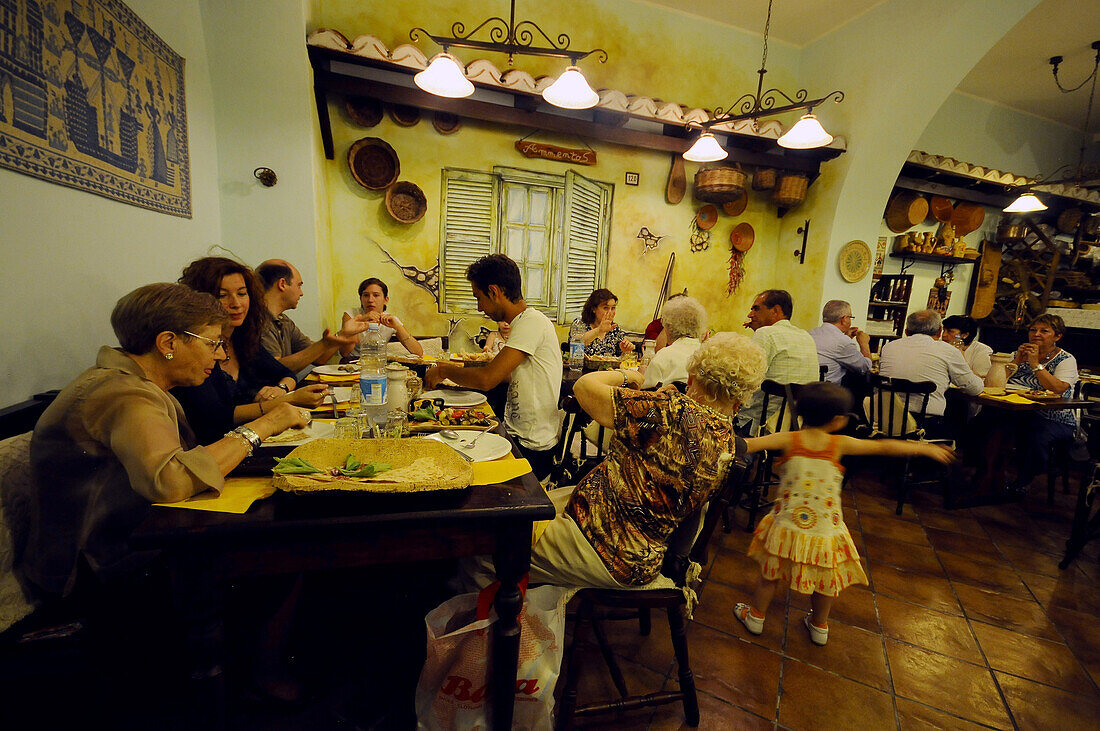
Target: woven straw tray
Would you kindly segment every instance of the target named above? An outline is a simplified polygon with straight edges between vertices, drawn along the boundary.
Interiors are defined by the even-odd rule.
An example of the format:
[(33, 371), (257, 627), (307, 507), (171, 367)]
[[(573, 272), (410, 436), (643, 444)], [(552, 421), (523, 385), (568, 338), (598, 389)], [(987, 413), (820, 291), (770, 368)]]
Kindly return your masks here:
[(349, 453), (363, 462), (379, 462), (391, 465), (391, 469), (365, 481), (338, 478), (331, 481), (319, 481), (307, 475), (274, 475), (273, 484), (278, 489), (297, 494), (307, 494), (321, 492), (342, 492), (399, 494), (459, 490), (468, 487), (472, 479), (472, 468), (454, 449), (438, 442), (422, 439), (318, 439), (295, 448), (287, 457), (300, 457), (319, 468), (323, 469), (343, 464)]

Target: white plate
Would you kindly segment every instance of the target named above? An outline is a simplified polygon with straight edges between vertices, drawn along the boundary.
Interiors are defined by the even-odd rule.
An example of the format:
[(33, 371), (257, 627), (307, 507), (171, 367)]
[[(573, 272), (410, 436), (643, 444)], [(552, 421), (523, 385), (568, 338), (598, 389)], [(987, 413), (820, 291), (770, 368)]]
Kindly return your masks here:
[[(469, 430), (454, 430), (460, 439), (448, 439), (437, 433), (424, 438), (436, 440), (455, 447), (471, 458), (475, 462), (482, 462), (494, 460), (509, 454), (512, 448), (509, 440), (495, 433)], [(478, 439), (472, 449), (465, 449), (461, 443), (471, 443), (474, 439)]]
[(475, 406), (486, 402), (486, 398), (484, 394), (476, 391), (462, 390), (433, 390), (422, 393), (418, 398), (427, 398), (431, 399), (440, 398), (444, 399), (444, 405), (448, 407), (466, 407)]
[(335, 430), (335, 424), (332, 422), (314, 422), (306, 428), (307, 436), (297, 440), (291, 441), (273, 442), (261, 444), (261, 447), (269, 446), (272, 447), (288, 447), (299, 446), (315, 439), (332, 437)]
[(347, 366), (338, 364), (316, 366), (311, 373), (330, 376), (343, 376), (352, 377), (357, 375), (357, 371), (353, 371), (341, 370)]
[[(345, 386), (334, 386), (330, 389), (336, 397), (338, 403), (345, 403), (349, 401), (353, 392), (353, 387)], [(326, 398), (325, 402), (321, 405), (331, 404), (331, 398)]]

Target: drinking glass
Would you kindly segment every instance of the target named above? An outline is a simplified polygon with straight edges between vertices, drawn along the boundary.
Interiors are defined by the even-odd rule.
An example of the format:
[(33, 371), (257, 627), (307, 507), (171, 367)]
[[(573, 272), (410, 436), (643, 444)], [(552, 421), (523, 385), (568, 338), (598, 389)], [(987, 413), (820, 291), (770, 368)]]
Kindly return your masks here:
[(407, 435), (408, 427), (408, 414), (402, 410), (394, 409), (389, 412), (382, 436), (389, 438), (400, 438)]
[(355, 417), (345, 417), (337, 420), (335, 424), (334, 438), (341, 439), (356, 439), (360, 438), (360, 431), (358, 419)]

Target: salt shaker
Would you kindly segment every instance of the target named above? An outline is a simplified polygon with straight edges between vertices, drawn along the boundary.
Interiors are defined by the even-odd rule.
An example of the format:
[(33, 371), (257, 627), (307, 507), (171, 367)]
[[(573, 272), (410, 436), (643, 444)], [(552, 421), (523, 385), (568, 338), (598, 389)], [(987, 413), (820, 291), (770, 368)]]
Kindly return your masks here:
[(397, 409), (407, 411), (409, 400), (406, 384), (408, 369), (401, 365), (393, 363), (386, 366), (387, 380), (387, 406), (391, 411)]

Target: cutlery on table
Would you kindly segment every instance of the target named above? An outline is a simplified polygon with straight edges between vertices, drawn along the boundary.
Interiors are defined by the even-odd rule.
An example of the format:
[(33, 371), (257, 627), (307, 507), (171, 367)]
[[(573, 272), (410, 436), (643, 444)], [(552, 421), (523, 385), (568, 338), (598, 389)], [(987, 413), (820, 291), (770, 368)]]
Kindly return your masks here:
[(450, 447), (465, 460), (468, 462), (473, 462), (473, 459), (464, 452), (457, 446), (451, 442), (456, 440), (462, 442), (461, 438), (454, 431), (447, 429), (449, 430), (441, 430), (439, 433), (443, 439), (442, 443), (443, 443)]

